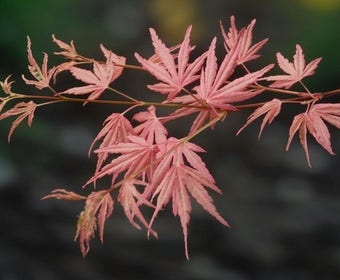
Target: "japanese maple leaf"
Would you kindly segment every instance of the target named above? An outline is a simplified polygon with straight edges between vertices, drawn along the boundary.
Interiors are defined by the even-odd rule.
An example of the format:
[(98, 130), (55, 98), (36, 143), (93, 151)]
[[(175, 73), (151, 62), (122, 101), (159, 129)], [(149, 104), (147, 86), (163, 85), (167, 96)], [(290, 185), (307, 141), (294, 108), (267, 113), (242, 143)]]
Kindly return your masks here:
[(100, 47), (106, 59), (112, 63), (113, 65), (113, 71), (112, 75), (110, 79), (111, 82), (115, 80), (122, 75), (126, 61), (126, 57), (120, 56), (119, 56), (106, 48), (101, 43)]
[(260, 130), (258, 136), (259, 139), (266, 124), (271, 124), (275, 117), (280, 113), (281, 109), (281, 104), (282, 104), (281, 100), (275, 98), (272, 100), (267, 102), (263, 105), (255, 110), (248, 118), (247, 122), (246, 123), (243, 127), (241, 127), (237, 133), (237, 135), (245, 128), (251, 123), (264, 114), (265, 116), (262, 122)]
[(99, 228), (99, 234), (101, 242), (103, 242), (103, 238), (105, 222), (111, 215), (113, 211), (114, 202), (110, 194), (106, 190), (92, 192), (87, 198), (85, 204), (84, 210), (80, 214), (77, 224), (77, 229), (75, 237), (75, 240), (79, 239), (80, 247), (83, 256), (84, 258), (90, 249), (90, 242), (92, 238), (94, 238), (95, 231)]
[(285, 88), (287, 89), (297, 82), (301, 81), (305, 77), (310, 76), (314, 74), (317, 67), (322, 58), (315, 59), (306, 65), (305, 58), (301, 47), (298, 43), (296, 46), (296, 52), (294, 56), (294, 63), (289, 62), (279, 51), (276, 55), (279, 67), (289, 75), (278, 75), (266, 77), (266, 80), (271, 81), (276, 81), (270, 85), (270, 87)]
[[(154, 161), (155, 157), (155, 146), (150, 144), (144, 138), (137, 136), (128, 135), (129, 143), (119, 143), (105, 148), (101, 148), (95, 151), (95, 152), (99, 153), (103, 152), (107, 152), (111, 154), (122, 154), (114, 159), (109, 163), (105, 165), (98, 171), (94, 175), (87, 183), (88, 184), (95, 181), (103, 176), (112, 175), (112, 181), (114, 181), (120, 173), (125, 172), (125, 177), (128, 178), (131, 176), (131, 178), (135, 178), (136, 174), (150, 177), (152, 175), (152, 171), (154, 167), (149, 165)], [(144, 168), (148, 166), (148, 168)]]
[(340, 104), (331, 104), (326, 103), (322, 104), (318, 104), (314, 105), (306, 112), (295, 116), (291, 125), (289, 132), (289, 137), (286, 149), (287, 151), (296, 132), (299, 131), (300, 142), (304, 149), (309, 166), (311, 165), (308, 149), (307, 140), (307, 132), (309, 132), (315, 139), (329, 154), (334, 155), (331, 145), (330, 138), (330, 134), (328, 129), (324, 121), (326, 121), (340, 129)]
[(202, 160), (197, 154), (197, 152), (205, 152), (202, 148), (192, 143), (186, 142), (173, 138), (169, 138), (167, 142), (160, 146), (160, 151), (158, 156), (162, 157), (156, 169), (152, 178), (150, 187), (147, 187), (145, 191), (147, 197), (152, 193), (152, 199), (156, 199), (156, 207), (149, 225), (151, 227), (158, 213), (172, 200), (172, 210), (174, 215), (179, 216), (183, 231), (186, 257), (189, 258), (187, 241), (188, 231), (187, 226), (190, 220), (191, 208), (190, 196), (194, 197), (197, 202), (208, 212), (226, 227), (228, 224), (220, 215), (217, 211), (210, 196), (205, 188), (211, 189), (221, 194), (220, 189), (215, 185), (215, 181)]
[(315, 104), (311, 109), (311, 111), (313, 111), (317, 113), (321, 118), (334, 126), (338, 128), (340, 128), (340, 103), (334, 103), (336, 104), (328, 103), (324, 103), (320, 104)]
[[(249, 25), (244, 29), (244, 34), (240, 43), (242, 47), (238, 54), (237, 64), (241, 64), (251, 60), (253, 60), (259, 57), (257, 53), (269, 39), (267, 38), (253, 45), (252, 46), (253, 29), (257, 20), (253, 19)], [(237, 43), (239, 39), (240, 33), (236, 27), (235, 21), (235, 17), (231, 15), (230, 22), (230, 28), (227, 34), (221, 22), (220, 21), (220, 26), (221, 30), (224, 40), (224, 44), (227, 51), (229, 51), (234, 48)]]
[(0, 97), (0, 112), (1, 112), (7, 103), (13, 99), (17, 98), (17, 96), (12, 94), (12, 84), (15, 82), (10, 80), (11, 75), (8, 75), (4, 81), (0, 81), (0, 86), (5, 94), (6, 94), (5, 97)]
[(188, 95), (179, 97), (174, 99), (173, 101), (192, 105), (197, 105), (204, 104), (208, 105), (208, 109), (204, 110), (193, 108), (178, 109), (172, 116), (180, 115), (184, 113), (190, 114), (198, 111), (199, 113), (191, 128), (191, 131), (196, 131), (210, 116), (217, 116), (211, 112), (216, 112), (216, 110), (235, 111), (237, 109), (231, 104), (246, 100), (258, 95), (261, 91), (249, 89), (249, 86), (256, 82), (262, 75), (271, 69), (274, 65), (269, 65), (258, 71), (244, 75), (229, 82), (227, 82), (237, 66), (238, 55), (241, 50), (241, 45), (240, 43), (245, 33), (241, 32), (239, 36), (238, 44), (235, 45), (225, 57), (220, 66), (218, 67), (215, 51), (216, 43), (216, 38), (213, 39), (207, 53), (206, 65), (204, 69), (201, 70), (200, 82), (198, 86), (193, 89), (198, 93), (194, 96)]
[(34, 115), (37, 105), (32, 101), (28, 101), (30, 102), (22, 102), (18, 103), (12, 108), (1, 114), (0, 115), (0, 120), (13, 116), (19, 116), (13, 122), (8, 135), (8, 142), (10, 142), (11, 138), (12, 135), (14, 131), (22, 121), (26, 118), (27, 118), (28, 124), (30, 127), (32, 124)]
[(53, 33), (52, 38), (53, 42), (57, 44), (63, 51), (59, 52), (54, 52), (54, 54), (59, 55), (61, 55), (71, 60), (81, 60), (81, 58), (77, 52), (74, 44), (72, 40), (69, 44), (68, 44), (56, 38), (54, 34)]
[(116, 62), (120, 63), (125, 62), (125, 58), (119, 57), (115, 55), (110, 51), (101, 45), (102, 52), (106, 58), (106, 64), (95, 61), (93, 63), (93, 71), (86, 70), (78, 67), (73, 67), (69, 70), (75, 78), (89, 85), (84, 86), (76, 87), (64, 91), (64, 93), (73, 94), (77, 95), (90, 94), (87, 99), (92, 100), (99, 98), (104, 91), (109, 87), (110, 83), (120, 76), (122, 72), (122, 66), (115, 66)]
[(89, 84), (85, 86), (76, 87), (68, 89), (64, 93), (72, 94), (77, 95), (90, 94), (87, 99), (92, 100), (99, 98), (104, 91), (108, 88), (111, 82), (110, 78), (113, 74), (113, 68), (112, 63), (106, 63), (106, 65), (97, 62), (93, 62), (93, 72), (88, 70), (82, 69), (77, 67), (73, 67), (69, 70), (75, 78), (83, 82)]
[(27, 52), (29, 64), (28, 67), (29, 70), (32, 75), (36, 80), (30, 80), (26, 79), (24, 75), (22, 75), (22, 79), (24, 80), (26, 84), (30, 85), (34, 85), (36, 88), (41, 89), (48, 87), (49, 87), (50, 80), (55, 72), (56, 68), (54, 67), (48, 70), (47, 64), (48, 60), (48, 56), (45, 52), (44, 54), (42, 67), (39, 66), (33, 56), (31, 49), (31, 41), (29, 37), (27, 37)]
[[(2, 89), (7, 95), (11, 95), (12, 92), (11, 87), (12, 89), (12, 84), (16, 81), (10, 81), (11, 75), (9, 75), (9, 77), (8, 75), (4, 81), (0, 81), (0, 85)], [(3, 100), (3, 98), (0, 99)]]
[(150, 207), (154, 208), (154, 205), (144, 198), (135, 185), (145, 186), (147, 184), (142, 181), (134, 179), (126, 179), (120, 187), (119, 189), (118, 200), (122, 206), (125, 214), (131, 224), (138, 229), (141, 229), (140, 225), (134, 221), (135, 217), (157, 238), (157, 233), (149, 227), (149, 225), (139, 208), (142, 205), (146, 205)]
[[(127, 118), (123, 115), (118, 113), (113, 113), (105, 119), (102, 130), (98, 134), (95, 138), (91, 145), (89, 149), (89, 154), (90, 154), (94, 146), (97, 142), (101, 140), (101, 142), (99, 146), (99, 150), (105, 148), (110, 147), (116, 144), (125, 142), (129, 142), (128, 137), (130, 135), (134, 135), (136, 134), (131, 124)], [(97, 151), (98, 161), (97, 159), (96, 173), (100, 169), (110, 153), (107, 151)]]
[(43, 197), (42, 200), (50, 198), (60, 199), (71, 200), (86, 200), (86, 197), (83, 196), (78, 194), (71, 191), (68, 191), (64, 189), (56, 189), (52, 191), (51, 192), (50, 194)]
[(156, 62), (142, 58), (138, 53), (135, 53), (135, 57), (145, 70), (146, 70), (162, 82), (154, 85), (149, 85), (148, 88), (159, 93), (168, 95), (166, 100), (171, 100), (187, 85), (198, 79), (200, 77), (195, 73), (199, 72), (203, 63), (205, 58), (205, 54), (202, 55), (190, 64), (189, 61), (189, 56), (191, 51), (190, 38), (191, 26), (189, 26), (187, 30), (183, 41), (180, 46), (177, 58), (177, 64), (169, 48), (167, 48), (157, 35), (154, 29), (150, 28), (150, 32), (157, 59), (161, 62)]
[(167, 130), (156, 115), (156, 109), (154, 106), (150, 106), (147, 111), (140, 112), (134, 115), (133, 119), (138, 120), (136, 121), (141, 122), (141, 124), (135, 127), (134, 130), (137, 134), (147, 140), (150, 144), (159, 143), (166, 141), (168, 132)]

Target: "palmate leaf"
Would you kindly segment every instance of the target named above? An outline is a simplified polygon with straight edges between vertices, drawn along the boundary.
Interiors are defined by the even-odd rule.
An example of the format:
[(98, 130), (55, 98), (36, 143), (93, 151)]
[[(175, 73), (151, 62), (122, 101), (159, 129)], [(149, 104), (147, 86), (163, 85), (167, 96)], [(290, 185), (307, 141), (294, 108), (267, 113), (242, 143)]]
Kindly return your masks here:
[(106, 58), (106, 63), (102, 63), (95, 61), (93, 63), (93, 71), (91, 71), (77, 67), (71, 67), (69, 70), (75, 78), (87, 84), (87, 85), (78, 87), (70, 88), (62, 93), (78, 95), (89, 94), (87, 99), (90, 100), (98, 99), (105, 90), (109, 87), (110, 83), (119, 77), (122, 73), (123, 69), (122, 65), (125, 64), (125, 58), (116, 55), (101, 45), (101, 49), (103, 53)]
[(78, 53), (77, 52), (74, 44), (72, 40), (69, 44), (68, 44), (56, 38), (54, 34), (53, 33), (52, 38), (53, 42), (57, 44), (63, 51), (59, 52), (54, 52), (54, 54), (59, 55), (61, 55), (71, 60), (77, 60), (80, 58)]
[(21, 122), (26, 118), (27, 118), (28, 125), (31, 126), (33, 121), (34, 114), (37, 106), (33, 101), (28, 101), (30, 102), (22, 102), (18, 103), (12, 108), (1, 114), (0, 115), (0, 120), (4, 119), (9, 117), (18, 115), (18, 116), (13, 122), (8, 135), (8, 142), (10, 142), (12, 134)]
[(157, 233), (153, 230), (151, 228), (139, 208), (142, 205), (146, 205), (150, 207), (154, 208), (154, 205), (144, 198), (141, 193), (137, 190), (136, 185), (143, 186), (148, 185), (144, 181), (133, 179), (125, 179), (122, 185), (120, 186), (119, 191), (118, 200), (122, 207), (126, 216), (131, 224), (137, 229), (141, 229), (138, 223), (136, 223), (134, 219), (137, 218), (145, 227), (149, 232), (157, 238)]
[(185, 248), (185, 256), (189, 258), (187, 238), (188, 236), (188, 231), (187, 227), (190, 220), (191, 206), (190, 195), (195, 198), (198, 203), (208, 212), (226, 227), (228, 224), (220, 215), (217, 211), (210, 196), (206, 190), (207, 187), (221, 194), (220, 189), (216, 186), (213, 178), (203, 162), (196, 153), (205, 151), (197, 145), (187, 142), (183, 142), (174, 138), (169, 138), (167, 142), (160, 151), (158, 156), (162, 157), (152, 178), (150, 186), (147, 186), (145, 192), (147, 198), (152, 193), (151, 199), (156, 199), (156, 207), (149, 225), (151, 227), (158, 213), (172, 200), (172, 208), (174, 216), (179, 216), (181, 223), (183, 232)]
[(135, 57), (142, 66), (146, 70), (162, 82), (154, 85), (149, 85), (148, 88), (159, 93), (167, 95), (167, 101), (172, 100), (185, 86), (200, 78), (196, 73), (200, 70), (205, 58), (205, 54), (202, 55), (193, 62), (189, 64), (189, 56), (192, 49), (190, 45), (190, 41), (191, 25), (187, 30), (183, 42), (181, 43), (177, 57), (177, 63), (175, 62), (175, 58), (171, 52), (171, 49), (167, 48), (157, 35), (155, 30), (151, 28), (150, 32), (157, 59), (156, 63), (154, 59), (151, 60), (147, 60), (143, 58), (137, 53), (135, 53)]
[(201, 105), (198, 101), (209, 106), (206, 110), (196, 109), (198, 108), (179, 109), (170, 116), (175, 117), (190, 113), (199, 112), (191, 128), (191, 132), (195, 131), (201, 127), (207, 120), (209, 118), (216, 116), (216, 110), (235, 111), (236, 109), (233, 103), (242, 102), (255, 96), (263, 91), (250, 89), (249, 86), (253, 84), (262, 76), (273, 67), (273, 65), (269, 65), (260, 70), (245, 75), (228, 82), (228, 80), (234, 72), (237, 65), (238, 55), (242, 48), (241, 42), (246, 33), (242, 30), (241, 30), (238, 37), (238, 41), (224, 58), (219, 67), (218, 65), (215, 51), (216, 45), (216, 38), (213, 39), (207, 53), (206, 66), (201, 70), (200, 82), (198, 86), (193, 89), (198, 93), (193, 96), (189, 95), (179, 97), (174, 99), (173, 101), (185, 104), (196, 105)]
[[(156, 166), (150, 165), (155, 159), (156, 150), (156, 146), (149, 144), (144, 138), (137, 136), (132, 136), (131, 134), (128, 138), (129, 142), (125, 143), (120, 143), (96, 150), (95, 152), (98, 153), (106, 152), (110, 154), (122, 154), (108, 163), (99, 170), (95, 172), (94, 176), (89, 179), (86, 185), (91, 183), (103, 177), (108, 175), (112, 176), (112, 182), (122, 173), (126, 172), (125, 177), (129, 178), (129, 176), (134, 174), (139, 171), (143, 170), (142, 173), (143, 177), (146, 176), (150, 177), (152, 174), (155, 167)], [(150, 168), (143, 168), (147, 166)]]
[(313, 60), (307, 66), (306, 64), (304, 55), (301, 47), (298, 43), (296, 46), (296, 52), (294, 56), (294, 62), (292, 63), (290, 62), (279, 52), (276, 54), (279, 67), (289, 75), (278, 75), (266, 77), (266, 81), (275, 81), (269, 86), (271, 87), (284, 88), (288, 89), (289, 88), (296, 83), (300, 81), (305, 77), (310, 76), (314, 74), (317, 67), (322, 58), (318, 58)]
[(297, 131), (299, 131), (300, 142), (304, 149), (309, 167), (311, 164), (308, 148), (307, 139), (307, 132), (309, 132), (315, 139), (329, 154), (334, 155), (331, 145), (330, 138), (330, 134), (324, 120), (340, 129), (340, 104), (331, 104), (325, 103), (323, 104), (316, 104), (312, 106), (308, 112), (299, 114), (300, 115), (295, 116), (291, 125), (289, 132), (289, 137), (287, 145), (285, 150), (288, 150), (292, 140)]
[[(260, 56), (257, 53), (269, 39), (267, 38), (257, 43), (252, 45), (253, 30), (256, 22), (254, 18), (249, 25), (245, 28), (243, 28), (244, 32), (240, 43), (241, 49), (238, 54), (237, 65), (242, 64), (248, 61), (256, 59)], [(235, 22), (235, 17), (231, 15), (230, 22), (230, 28), (228, 34), (225, 30), (221, 21), (220, 26), (221, 30), (224, 40), (224, 44), (227, 51), (229, 51), (234, 48), (237, 43), (239, 39), (240, 33), (237, 28)]]
[(156, 108), (153, 106), (149, 106), (148, 110), (140, 112), (134, 115), (133, 119), (136, 120), (142, 124), (137, 125), (139, 126), (134, 127), (134, 131), (140, 136), (144, 138), (148, 143), (152, 144), (157, 143), (161, 143), (166, 141), (168, 132), (157, 116), (156, 113)]
[(90, 249), (90, 242), (98, 228), (100, 239), (103, 243), (104, 228), (105, 222), (111, 215), (113, 211), (114, 202), (111, 196), (107, 191), (103, 190), (104, 191), (96, 191), (91, 193), (87, 198), (85, 204), (84, 210), (80, 214), (77, 225), (77, 229), (75, 237), (75, 240), (79, 239), (80, 247), (83, 256), (84, 258)]
[(32, 80), (26, 79), (24, 75), (22, 75), (22, 78), (26, 84), (30, 85), (34, 85), (37, 89), (42, 89), (48, 87), (51, 79), (56, 69), (57, 68), (53, 67), (49, 70), (47, 65), (48, 61), (48, 55), (44, 52), (43, 63), (41, 67), (40, 67), (33, 56), (31, 48), (31, 41), (29, 37), (27, 37), (27, 54), (29, 63), (28, 67), (29, 71), (36, 80)]
[(245, 125), (240, 128), (236, 135), (237, 135), (251, 123), (261, 116), (265, 114), (264, 118), (262, 122), (258, 136), (258, 140), (260, 138), (263, 130), (266, 124), (271, 124), (275, 117), (280, 113), (281, 109), (281, 104), (282, 104), (281, 100), (274, 98), (274, 99), (265, 103), (265, 104), (258, 108), (249, 116), (247, 121)]
[(105, 119), (103, 126), (101, 130), (97, 135), (93, 141), (89, 149), (89, 156), (95, 144), (100, 141), (99, 150), (96, 152), (98, 157), (96, 168), (96, 173), (100, 169), (107, 158), (110, 152), (101, 150), (102, 149), (110, 147), (119, 143), (129, 142), (128, 137), (130, 135), (136, 135), (136, 134), (130, 122), (124, 115), (117, 113), (113, 113)]
[(88, 100), (93, 100), (99, 98), (102, 93), (106, 90), (110, 83), (110, 78), (113, 74), (113, 68), (111, 63), (108, 63), (109, 67), (107, 67), (97, 62), (93, 62), (93, 72), (88, 70), (82, 69), (77, 67), (73, 67), (69, 70), (75, 78), (89, 85), (71, 88), (65, 91), (64, 93), (77, 95), (90, 94), (88, 97)]

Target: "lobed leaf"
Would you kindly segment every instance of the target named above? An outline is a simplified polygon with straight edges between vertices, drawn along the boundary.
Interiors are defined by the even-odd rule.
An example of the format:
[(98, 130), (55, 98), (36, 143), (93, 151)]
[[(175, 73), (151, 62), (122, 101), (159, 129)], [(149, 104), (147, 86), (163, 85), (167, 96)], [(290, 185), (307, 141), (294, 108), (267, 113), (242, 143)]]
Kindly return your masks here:
[(294, 62), (292, 63), (287, 59), (279, 52), (276, 54), (277, 60), (279, 66), (284, 72), (289, 75), (279, 75), (271, 76), (264, 78), (268, 81), (275, 81), (269, 86), (271, 87), (284, 88), (288, 89), (289, 88), (296, 83), (300, 81), (305, 77), (313, 75), (318, 65), (322, 58), (317, 58), (312, 61), (305, 67), (305, 58), (301, 46), (297, 44), (296, 47), (296, 52), (294, 56)]
[(0, 115), (0, 120), (13, 116), (18, 116), (12, 123), (8, 136), (8, 142), (10, 142), (12, 134), (13, 134), (15, 130), (22, 121), (26, 118), (27, 118), (28, 125), (31, 126), (33, 121), (35, 110), (37, 106), (33, 101), (28, 101), (30, 102), (21, 102), (17, 103), (14, 107), (1, 114)]

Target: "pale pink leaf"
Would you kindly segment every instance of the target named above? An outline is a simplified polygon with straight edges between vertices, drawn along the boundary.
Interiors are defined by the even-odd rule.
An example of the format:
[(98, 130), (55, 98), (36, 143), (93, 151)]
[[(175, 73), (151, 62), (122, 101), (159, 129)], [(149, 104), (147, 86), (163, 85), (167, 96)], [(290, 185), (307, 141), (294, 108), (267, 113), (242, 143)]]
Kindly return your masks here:
[(143, 205), (146, 205), (150, 207), (154, 208), (154, 205), (144, 198), (141, 193), (137, 190), (136, 185), (144, 185), (145, 187), (145, 182), (133, 179), (126, 179), (120, 187), (119, 190), (118, 200), (122, 206), (125, 214), (128, 219), (132, 225), (138, 229), (142, 229), (141, 228), (138, 223), (135, 222), (135, 217), (147, 228), (149, 232), (157, 238), (157, 233), (150, 228), (139, 207)]
[(106, 48), (101, 44), (100, 47), (103, 53), (107, 60), (107, 63), (111, 63), (110, 62), (113, 64), (113, 68), (112, 75), (110, 78), (110, 82), (112, 82), (122, 75), (126, 61), (126, 57), (120, 56), (119, 56)]
[(28, 101), (30, 102), (21, 102), (17, 103), (14, 107), (1, 114), (0, 115), (0, 120), (13, 116), (18, 116), (12, 123), (8, 136), (8, 142), (10, 142), (11, 138), (12, 135), (14, 131), (22, 121), (26, 118), (27, 118), (29, 128), (32, 124), (35, 111), (35, 110), (37, 106), (33, 101)]
[(179, 216), (181, 223), (183, 232), (186, 258), (189, 258), (187, 241), (188, 231), (187, 227), (190, 220), (191, 208), (190, 194), (196, 199), (199, 204), (219, 221), (224, 225), (228, 225), (226, 221), (219, 215), (214, 206), (211, 198), (205, 189), (206, 187), (220, 192), (219, 188), (216, 186), (213, 178), (203, 162), (196, 153), (204, 151), (203, 149), (196, 145), (173, 138), (169, 138), (167, 144), (163, 144), (159, 151), (159, 155), (161, 159), (152, 177), (150, 186), (147, 186), (145, 191), (146, 197), (152, 192), (152, 199), (156, 199), (156, 207), (150, 221), (149, 226), (151, 227), (158, 213), (172, 200), (172, 210), (174, 215)]
[(295, 116), (289, 130), (289, 136), (288, 141), (286, 146), (286, 150), (287, 152), (289, 148), (293, 138), (297, 131), (299, 131), (299, 136), (300, 142), (305, 152), (305, 153), (309, 167), (311, 165), (308, 148), (307, 137), (307, 133), (306, 114), (302, 113)]
[(103, 242), (103, 235), (105, 222), (110, 216), (112, 214), (114, 203), (110, 193), (104, 190), (92, 192), (87, 198), (85, 204), (84, 210), (80, 214), (79, 218), (78, 218), (76, 234), (74, 239), (79, 240), (80, 248), (84, 258), (90, 249), (90, 242), (93, 237), (94, 239), (95, 231), (99, 228), (99, 235), (102, 242)]
[[(246, 28), (242, 28), (241, 31), (243, 30), (245, 34), (240, 42), (241, 46), (240, 52), (238, 54), (237, 64), (239, 65), (248, 61), (253, 60), (259, 57), (258, 52), (268, 40), (267, 38), (253, 45), (252, 44), (253, 30), (256, 22), (255, 18)], [(237, 43), (238, 39), (239, 39), (240, 33), (237, 28), (235, 22), (235, 17), (231, 15), (230, 22), (230, 28), (228, 34), (225, 30), (220, 20), (220, 26), (221, 30), (224, 40), (224, 44), (227, 51), (229, 51), (234, 48)]]
[(24, 80), (26, 84), (30, 85), (34, 85), (37, 89), (42, 89), (48, 87), (49, 87), (50, 80), (55, 72), (56, 68), (54, 67), (48, 70), (47, 66), (48, 58), (48, 54), (44, 53), (42, 66), (40, 67), (33, 56), (31, 48), (31, 41), (29, 37), (27, 37), (27, 54), (29, 63), (28, 67), (29, 71), (35, 79), (36, 80), (30, 80), (26, 79), (24, 75), (22, 75), (22, 79)]
[(141, 124), (135, 127), (134, 130), (137, 134), (145, 139), (149, 144), (160, 143), (166, 141), (168, 132), (167, 130), (156, 115), (156, 108), (153, 106), (149, 106), (147, 111), (140, 112), (134, 115), (133, 119), (134, 119), (141, 123)]
[(95, 61), (93, 63), (93, 70), (91, 71), (77, 67), (73, 67), (69, 70), (75, 78), (89, 85), (71, 88), (63, 92), (63, 93), (79, 95), (86, 94), (90, 94), (87, 99), (90, 100), (98, 99), (105, 90), (109, 87), (110, 83), (119, 77), (122, 73), (125, 62), (125, 57), (118, 56), (101, 45), (101, 49), (106, 59), (106, 63), (102, 63)]
[(50, 194), (43, 197), (42, 200), (50, 198), (60, 199), (71, 200), (86, 200), (86, 197), (78, 194), (71, 191), (68, 191), (64, 189), (56, 189), (52, 191), (51, 192)]
[[(131, 124), (127, 118), (123, 115), (118, 113), (113, 113), (108, 117), (107, 117), (103, 124), (103, 128), (97, 135), (93, 141), (89, 149), (89, 156), (92, 151), (93, 147), (98, 141), (102, 140), (98, 148), (101, 149), (109, 147), (119, 143), (128, 142), (128, 135), (136, 135)], [(98, 158), (97, 162), (96, 171), (100, 169), (110, 153), (107, 151), (97, 152), (97, 153)]]
[(301, 81), (305, 77), (313, 75), (318, 65), (322, 58), (318, 58), (311, 61), (307, 66), (306, 64), (304, 55), (301, 46), (297, 44), (296, 47), (296, 52), (294, 56), (294, 62), (292, 63), (287, 59), (279, 52), (276, 55), (279, 67), (289, 75), (278, 75), (266, 77), (266, 81), (275, 81), (269, 86), (273, 87), (284, 88), (288, 89), (297, 82)]
[[(146, 176), (150, 177), (153, 172), (154, 166), (150, 164), (154, 161), (155, 157), (155, 147), (147, 142), (144, 138), (137, 136), (133, 136), (128, 136), (129, 142), (125, 143), (119, 143), (103, 148), (96, 150), (97, 153), (107, 152), (110, 154), (122, 154), (114, 159), (109, 163), (103, 166), (100, 170), (96, 171), (94, 175), (86, 184), (88, 184), (96, 181), (96, 180), (108, 175), (112, 176), (113, 182), (121, 172), (126, 172), (125, 175), (128, 179), (130, 175), (134, 178), (133, 174), (139, 173), (138, 175)], [(149, 166), (148, 169), (144, 167)]]
[(314, 111), (318, 113), (322, 119), (323, 119), (334, 126), (338, 128), (340, 128), (340, 103), (334, 103), (336, 104), (330, 103), (323, 103), (321, 104), (316, 104), (312, 107), (311, 111)]
[(89, 84), (89, 85), (71, 88), (63, 92), (65, 93), (78, 95), (89, 94), (88, 100), (93, 100), (99, 98), (102, 93), (106, 90), (109, 85), (111, 81), (110, 80), (113, 73), (113, 69), (108, 68), (104, 65), (99, 64), (98, 62), (93, 62), (93, 72), (88, 70), (82, 69), (77, 67), (73, 67), (69, 70), (75, 78), (85, 83)]
[(239, 129), (236, 135), (237, 135), (245, 128), (251, 123), (261, 116), (265, 114), (264, 118), (262, 122), (260, 130), (258, 136), (259, 139), (266, 124), (271, 124), (275, 117), (280, 113), (281, 109), (281, 104), (282, 104), (281, 100), (275, 98), (272, 100), (267, 102), (263, 105), (255, 110), (248, 118), (246, 124)]
[[(218, 69), (216, 54), (215, 56), (216, 39), (214, 38), (211, 43), (207, 55), (206, 64), (205, 68), (201, 70), (200, 84), (193, 89), (198, 93), (193, 96), (183, 96), (172, 99), (175, 102), (192, 105), (198, 105), (205, 104), (209, 106), (205, 111), (197, 108), (179, 109), (170, 115), (173, 118), (187, 114), (191, 114), (195, 112), (199, 112), (190, 130), (191, 133), (200, 128), (208, 118), (213, 119), (216, 115), (217, 110), (233, 111), (238, 110), (231, 104), (244, 101), (257, 95), (263, 91), (250, 89), (249, 87), (257, 81), (262, 76), (273, 67), (273, 65), (269, 65), (258, 71), (244, 75), (229, 82), (227, 81), (233, 73), (237, 65), (238, 54), (241, 48), (240, 42), (245, 34), (244, 32), (239, 32), (238, 41), (225, 57)], [(201, 99), (201, 102), (196, 101)]]
[(110, 194), (111, 193), (106, 193), (102, 198), (100, 202), (100, 204), (98, 208), (98, 215), (97, 213), (98, 223), (99, 233), (101, 242), (105, 241), (104, 240), (103, 235), (104, 237), (104, 230), (105, 222), (111, 215), (113, 211), (114, 203), (114, 202)]
[(199, 77), (196, 73), (200, 70), (205, 58), (205, 54), (202, 55), (190, 64), (189, 61), (189, 56), (192, 49), (190, 45), (190, 39), (191, 25), (187, 30), (184, 39), (179, 48), (179, 51), (177, 57), (177, 63), (175, 62), (175, 58), (170, 49), (164, 45), (164, 44), (159, 38), (154, 29), (150, 29), (150, 33), (157, 58), (157, 60), (151, 59), (147, 60), (143, 58), (136, 52), (135, 56), (138, 61), (144, 68), (161, 82), (154, 85), (149, 85), (148, 88), (163, 94), (167, 94), (167, 101), (171, 100), (187, 85), (198, 79)]
[(59, 55), (61, 55), (71, 60), (81, 60), (75, 48), (73, 41), (72, 41), (68, 44), (56, 38), (54, 34), (53, 33), (52, 38), (53, 42), (57, 44), (63, 51), (59, 52), (54, 52), (54, 54)]

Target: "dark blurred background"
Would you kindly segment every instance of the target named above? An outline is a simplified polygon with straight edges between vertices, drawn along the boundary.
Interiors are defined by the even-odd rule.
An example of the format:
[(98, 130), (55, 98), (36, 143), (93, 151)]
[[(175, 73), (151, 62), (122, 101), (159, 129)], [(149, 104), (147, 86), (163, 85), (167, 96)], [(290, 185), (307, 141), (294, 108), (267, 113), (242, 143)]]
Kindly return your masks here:
[[(114, 108), (98, 105), (60, 104), (38, 110), (32, 128), (22, 125), (17, 129), (10, 145), (6, 142), (10, 121), (0, 121), (0, 280), (111, 279), (225, 279), (229, 280), (340, 279), (340, 222), (339, 157), (332, 157), (310, 138), (309, 144), (313, 169), (308, 167), (300, 144), (296, 138), (289, 152), (284, 151), (293, 111), (288, 110), (264, 131), (261, 141), (257, 141), (259, 121), (236, 138), (235, 133), (243, 124), (250, 111), (233, 115), (217, 126), (213, 133), (205, 132), (195, 140), (209, 152), (203, 157), (223, 192), (223, 196), (213, 195), (218, 209), (232, 226), (226, 229), (195, 204), (189, 229), (190, 262), (185, 260), (180, 222), (170, 214), (170, 207), (159, 215), (155, 228), (159, 234), (159, 240), (147, 240), (145, 232), (136, 230), (129, 224), (118, 204), (106, 226), (104, 246), (97, 239), (93, 242), (89, 255), (83, 260), (74, 238), (77, 216), (82, 209), (82, 203), (49, 200), (41, 201), (41, 197), (58, 187), (85, 193), (81, 187), (94, 170), (95, 161), (87, 158), (87, 150), (105, 118)], [(73, 1), (29, 0), (0, 0), (0, 79), (12, 73), (16, 91), (24, 90), (20, 77), (21, 73), (27, 73), (26, 56), (26, 35), (31, 37), (36, 60), (41, 61), (43, 51), (50, 54), (57, 49), (51, 42), (51, 33), (65, 41), (74, 40), (79, 52), (88, 56), (100, 58), (99, 44), (102, 43), (116, 53), (128, 57), (128, 63), (135, 64), (133, 53), (152, 54), (148, 31), (153, 26), (168, 45), (174, 45), (181, 41), (187, 25), (193, 24), (192, 40), (200, 52), (206, 49), (215, 34), (220, 39), (218, 22), (220, 18), (228, 29), (230, 16), (235, 14), (238, 26), (244, 26), (256, 17), (255, 42), (267, 37), (271, 38), (261, 52), (264, 56), (253, 64), (254, 69), (273, 62), (278, 50), (288, 57), (293, 55), (296, 43), (301, 43), (308, 61), (320, 56), (324, 57), (315, 76), (306, 79), (306, 84), (314, 91), (326, 91), (339, 87), (340, 35), (340, 2), (336, 0), (237, 1), (151, 0), (147, 1), (127, 0), (77, 0)], [(116, 88), (139, 97), (151, 94), (142, 88), (144, 76), (136, 77), (127, 73), (117, 83)], [(340, 154), (340, 133), (331, 127), (334, 152)], [(182, 132), (177, 126), (176, 134)]]

